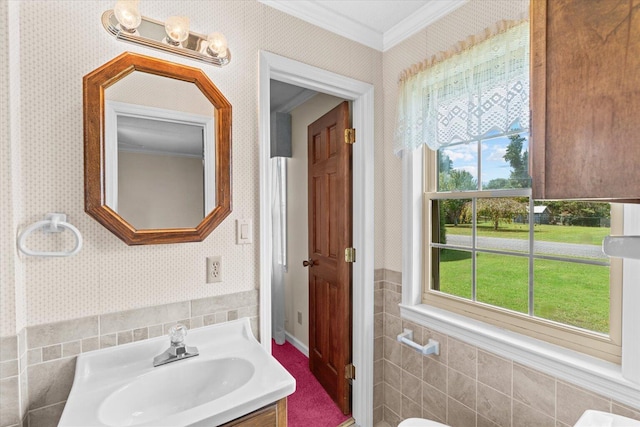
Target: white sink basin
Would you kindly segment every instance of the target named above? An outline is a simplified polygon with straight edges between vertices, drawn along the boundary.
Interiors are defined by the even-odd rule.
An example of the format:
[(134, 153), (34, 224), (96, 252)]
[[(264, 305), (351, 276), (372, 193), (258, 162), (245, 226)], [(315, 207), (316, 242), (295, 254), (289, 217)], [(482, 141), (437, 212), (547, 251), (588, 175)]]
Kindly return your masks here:
[(586, 410), (583, 414), (574, 427), (631, 427), (640, 426), (640, 421), (638, 421), (622, 416), (595, 410)]
[(169, 338), (161, 337), (84, 354), (78, 357), (73, 386), (58, 426), (181, 426), (218, 425), (235, 419), (295, 392), (295, 380), (253, 337), (248, 319), (241, 319), (237, 321), (191, 330), (186, 339), (186, 345), (198, 347), (200, 355), (153, 368), (153, 357), (169, 347)]
[(246, 359), (226, 358), (225, 359), (197, 361), (189, 364), (174, 363), (161, 370), (155, 370), (138, 378), (109, 395), (99, 407), (99, 418), (105, 425), (122, 426), (134, 426), (198, 406), (230, 393), (246, 383), (254, 374), (255, 368)]

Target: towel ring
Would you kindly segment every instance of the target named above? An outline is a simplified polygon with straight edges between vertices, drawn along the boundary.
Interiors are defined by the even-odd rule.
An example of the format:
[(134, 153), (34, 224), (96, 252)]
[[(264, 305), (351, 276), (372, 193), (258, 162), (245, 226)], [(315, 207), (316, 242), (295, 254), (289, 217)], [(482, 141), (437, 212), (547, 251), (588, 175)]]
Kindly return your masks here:
[[(50, 213), (46, 215), (44, 220), (32, 224), (28, 227), (19, 235), (17, 243), (18, 249), (23, 253), (30, 256), (53, 257), (63, 257), (75, 255), (81, 250), (83, 242), (82, 236), (79, 230), (74, 226), (66, 221), (66, 214), (56, 213)], [(74, 235), (76, 239), (76, 243), (74, 248), (67, 252), (57, 252), (35, 251), (26, 247), (24, 243), (28, 235), (41, 227), (45, 233), (51, 233), (62, 232), (68, 228)]]

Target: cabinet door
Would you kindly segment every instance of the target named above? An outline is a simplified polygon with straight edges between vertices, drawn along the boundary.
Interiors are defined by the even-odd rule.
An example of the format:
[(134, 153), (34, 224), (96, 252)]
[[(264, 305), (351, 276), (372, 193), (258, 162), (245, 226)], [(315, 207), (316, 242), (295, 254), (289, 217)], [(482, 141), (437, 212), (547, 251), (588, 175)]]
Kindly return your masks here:
[(532, 0), (531, 17), (532, 39), (531, 86), (532, 125), (530, 165), (534, 199), (575, 199), (596, 198), (640, 201), (640, 2), (632, 0)]
[(286, 397), (273, 404), (262, 408), (247, 415), (225, 424), (220, 427), (287, 427), (287, 399)]

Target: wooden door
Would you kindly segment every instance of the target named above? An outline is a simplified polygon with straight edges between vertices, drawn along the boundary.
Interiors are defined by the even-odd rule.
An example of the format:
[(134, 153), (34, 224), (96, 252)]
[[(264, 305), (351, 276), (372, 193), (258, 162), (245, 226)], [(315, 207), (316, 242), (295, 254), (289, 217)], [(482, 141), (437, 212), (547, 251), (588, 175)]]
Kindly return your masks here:
[(349, 415), (351, 408), (351, 393), (349, 381), (345, 377), (346, 365), (351, 362), (351, 264), (345, 261), (344, 250), (352, 244), (352, 212), (351, 145), (344, 142), (344, 134), (349, 122), (349, 106), (346, 100), (308, 127), (308, 173), (309, 241), (309, 337), (309, 362), (311, 371), (344, 413)]

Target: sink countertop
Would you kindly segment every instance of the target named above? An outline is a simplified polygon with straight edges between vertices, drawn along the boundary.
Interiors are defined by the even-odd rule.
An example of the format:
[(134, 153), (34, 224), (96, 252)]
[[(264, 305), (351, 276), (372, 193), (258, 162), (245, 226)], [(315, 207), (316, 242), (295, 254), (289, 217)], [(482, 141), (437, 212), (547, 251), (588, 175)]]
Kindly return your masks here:
[[(197, 346), (200, 355), (153, 368), (153, 358), (169, 347), (169, 338), (165, 336), (95, 351), (79, 355), (73, 385), (60, 422), (59, 427), (74, 426), (204, 426), (219, 425), (248, 414), (293, 393), (296, 387), (295, 380), (256, 340), (251, 331), (249, 319), (245, 318), (225, 323), (190, 330), (185, 342), (189, 346)], [(175, 383), (175, 378), (181, 378), (183, 372), (202, 371), (202, 375), (210, 375), (213, 383), (217, 377), (224, 377), (223, 373), (207, 372), (199, 367), (212, 366), (231, 360), (242, 360), (242, 373), (248, 380), (230, 392), (220, 393), (212, 400), (201, 403), (193, 401), (175, 402), (185, 395), (179, 392), (175, 397), (168, 397), (180, 385)], [(148, 393), (128, 394), (125, 402), (127, 414), (120, 415), (117, 406), (114, 414), (113, 396), (149, 378), (154, 379)], [(158, 419), (149, 411), (141, 418), (135, 419), (145, 410), (135, 411), (136, 404), (148, 409), (151, 405), (158, 405), (166, 397), (177, 409), (171, 413), (159, 413)], [(158, 388), (164, 374), (168, 381)], [(197, 378), (200, 385), (207, 384), (208, 380)], [(201, 397), (197, 390), (192, 390), (195, 395)]]

